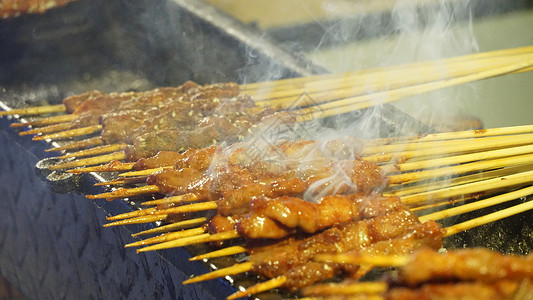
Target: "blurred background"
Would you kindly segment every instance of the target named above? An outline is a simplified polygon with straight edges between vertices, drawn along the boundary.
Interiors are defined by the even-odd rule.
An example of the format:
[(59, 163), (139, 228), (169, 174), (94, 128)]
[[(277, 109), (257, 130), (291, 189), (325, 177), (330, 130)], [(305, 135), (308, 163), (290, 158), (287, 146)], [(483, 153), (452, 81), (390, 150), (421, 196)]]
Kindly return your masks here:
[[(399, 0), (364, 1), (358, 0), (295, 0), (273, 1), (241, 0), (207, 0), (212, 4), (243, 22), (254, 27), (288, 48), (303, 55), (332, 72), (336, 72), (388, 66), (398, 64), (522, 46), (533, 45), (533, 1), (507, 1)], [(485, 80), (397, 102), (392, 104), (418, 119), (426, 122), (433, 126), (454, 129), (479, 124), (486, 128), (527, 124), (531, 124), (533, 81), (533, 73), (526, 73)]]

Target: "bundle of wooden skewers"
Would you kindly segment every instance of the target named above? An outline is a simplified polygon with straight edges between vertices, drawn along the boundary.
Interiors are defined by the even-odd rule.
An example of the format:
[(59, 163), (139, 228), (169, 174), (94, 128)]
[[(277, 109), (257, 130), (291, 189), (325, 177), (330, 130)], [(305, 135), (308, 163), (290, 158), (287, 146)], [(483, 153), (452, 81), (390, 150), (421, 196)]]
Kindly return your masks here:
[(279, 288), (294, 292), (305, 288), (305, 294), (313, 295), (312, 285), (340, 275), (354, 280), (364, 277), (375, 265), (366, 261), (355, 264), (324, 260), (325, 254), (334, 255), (407, 255), (422, 248), (439, 249), (445, 237), (531, 209), (533, 202), (529, 201), (477, 218), (444, 228), (435, 221), (518, 199), (533, 194), (530, 177), (533, 173), (533, 126), (524, 126), (368, 140), (345, 137), (321, 141), (299, 140), (284, 140), (261, 144), (247, 137), (260, 135), (262, 129), (281, 120), (283, 124), (298, 124), (349, 112), (450, 86), (514, 72), (529, 71), (533, 63), (533, 46), (391, 68), (285, 80), (269, 83), (241, 85), (230, 83), (201, 86), (191, 82), (175, 88), (161, 88), (146, 92), (106, 94), (96, 91), (67, 98), (62, 105), (16, 109), (1, 114), (33, 115), (68, 112), (64, 114), (14, 123), (13, 127), (33, 127), (20, 135), (35, 134), (34, 140), (67, 140), (90, 137), (56, 146), (49, 151), (64, 151), (63, 162), (50, 168), (71, 173), (121, 171), (116, 179), (98, 185), (123, 186), (106, 193), (86, 196), (91, 199), (104, 198), (109, 200), (150, 196), (152, 200), (140, 203), (148, 208), (109, 217), (110, 223), (104, 226), (159, 222), (163, 224), (133, 235), (160, 234), (125, 246), (143, 252), (210, 242), (228, 247), (191, 258), (197, 260), (247, 253), (246, 261), (185, 281), (190, 283), (252, 271), (268, 280), (230, 297), (239, 297)]

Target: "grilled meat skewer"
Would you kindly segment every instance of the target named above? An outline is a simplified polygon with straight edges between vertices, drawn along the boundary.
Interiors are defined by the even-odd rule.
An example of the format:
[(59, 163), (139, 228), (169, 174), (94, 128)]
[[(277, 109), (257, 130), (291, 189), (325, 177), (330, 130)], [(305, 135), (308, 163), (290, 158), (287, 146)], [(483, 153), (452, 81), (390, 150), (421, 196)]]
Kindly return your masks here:
[[(440, 248), (444, 230), (437, 223), (430, 221), (421, 224), (417, 218), (403, 206), (391, 212), (374, 218), (340, 224), (309, 237), (300, 238), (292, 237), (274, 244), (265, 246), (249, 247), (249, 262), (243, 264), (242, 272), (249, 271), (270, 279), (285, 275), (286, 280), (282, 288), (291, 291), (296, 291), (317, 282), (323, 281), (339, 274), (355, 277), (365, 274), (368, 269), (361, 269), (357, 266), (312, 261), (314, 257), (322, 253), (343, 253), (352, 251), (367, 252), (372, 253), (389, 250), (391, 244), (397, 244), (401, 250), (410, 253), (416, 249), (412, 247), (429, 247), (436, 249)], [(189, 283), (203, 280), (206, 276), (203, 275), (184, 282)]]

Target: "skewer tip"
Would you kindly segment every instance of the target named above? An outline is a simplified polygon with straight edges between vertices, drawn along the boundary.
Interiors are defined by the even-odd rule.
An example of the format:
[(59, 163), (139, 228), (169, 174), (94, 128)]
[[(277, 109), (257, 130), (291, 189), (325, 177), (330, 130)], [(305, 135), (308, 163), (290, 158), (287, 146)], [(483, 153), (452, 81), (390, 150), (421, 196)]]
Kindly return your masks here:
[(249, 271), (253, 269), (253, 263), (249, 262), (243, 262), (245, 263), (236, 264), (232, 266), (225, 268), (216, 270), (209, 273), (203, 274), (189, 279), (182, 282), (184, 285), (194, 283), (210, 280), (230, 275), (234, 275), (242, 273)]
[(277, 288), (283, 285), (287, 281), (287, 277), (285, 275), (281, 275), (281, 276), (273, 278), (267, 281), (259, 283), (248, 288), (242, 291), (238, 291), (231, 295), (226, 298), (229, 300), (245, 297), (248, 297), (254, 294), (256, 294)]
[(189, 258), (189, 261), (194, 261), (213, 258), (232, 255), (240, 253), (246, 252), (246, 248), (245, 248), (241, 246), (232, 246), (230, 247), (214, 251), (200, 255), (193, 257)]

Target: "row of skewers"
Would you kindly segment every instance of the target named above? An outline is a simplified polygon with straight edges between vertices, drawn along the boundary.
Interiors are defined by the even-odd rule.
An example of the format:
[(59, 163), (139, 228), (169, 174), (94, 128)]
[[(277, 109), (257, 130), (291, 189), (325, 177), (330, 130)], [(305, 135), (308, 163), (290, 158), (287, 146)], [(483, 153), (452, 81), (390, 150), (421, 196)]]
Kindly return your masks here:
[[(127, 245), (143, 252), (209, 242), (222, 245), (236, 239), (241, 243), (193, 258), (197, 260), (242, 253), (248, 253), (247, 261), (228, 268), (192, 278), (186, 284), (251, 271), (269, 280), (240, 293), (235, 297), (277, 288), (296, 291), (340, 274), (353, 279), (362, 278), (374, 264), (350, 265), (317, 261), (322, 254), (387, 254), (392, 251), (404, 255), (425, 247), (437, 250), (446, 236), (530, 209), (532, 202), (526, 202), (481, 218), (443, 228), (434, 221), (531, 195), (531, 126), (363, 141), (346, 137), (321, 141), (296, 140), (263, 143), (246, 135), (258, 136), (270, 124), (280, 122), (286, 126), (367, 107), (374, 98), (385, 102), (447, 86), (511, 72), (528, 70), (531, 49), (527, 47), (494, 53), (447, 60), (451, 72), (446, 79), (435, 75), (435, 64), (422, 64), (403, 67), (412, 76), (399, 75), (396, 69), (376, 70), (354, 74), (330, 75), (265, 84), (236, 85), (231, 83), (202, 86), (189, 82), (177, 88), (162, 88), (146, 92), (107, 94), (96, 91), (67, 98), (62, 105), (16, 110), (4, 114), (31, 114), (64, 111), (69, 113), (12, 125), (34, 127), (20, 134), (36, 134), (35, 140), (66, 139), (100, 132), (98, 136), (52, 148), (51, 151), (74, 151), (64, 154), (61, 159), (74, 159), (51, 168), (75, 173), (101, 171), (128, 171), (115, 180), (100, 185), (135, 187), (118, 189), (88, 198), (127, 199), (148, 195), (156, 199), (143, 202), (148, 208), (110, 217), (107, 226), (159, 222), (165, 224), (134, 235), (161, 234)], [(447, 205), (453, 202), (470, 203), (418, 217), (414, 212)], [(393, 90), (362, 95), (368, 89), (380, 89), (380, 82), (390, 82)], [(510, 188), (517, 190), (478, 201), (480, 193), (491, 195)], [(424, 182), (451, 174), (458, 176), (450, 182)]]
[[(411, 211), (424, 208), (421, 203), (412, 201), (415, 197), (380, 196), (371, 190), (384, 184), (384, 179), (377, 164), (350, 159), (352, 169), (356, 161), (361, 162), (356, 167), (358, 177), (352, 176), (350, 180), (358, 188), (350, 190), (346, 183), (344, 192), (336, 191), (319, 199), (316, 204), (302, 200), (316, 178), (327, 178), (315, 187), (320, 191), (331, 185), (333, 178), (325, 166), (332, 166), (331, 162), (325, 164), (324, 157), (331, 157), (331, 152), (321, 156), (315, 154), (308, 162), (309, 154), (303, 154), (302, 148), (316, 149), (313, 142), (298, 141), (279, 145), (286, 153), (297, 154), (304, 169), (293, 165), (284, 170), (294, 170), (293, 177), (274, 177), (272, 172), (260, 174), (259, 170), (274, 170), (263, 161), (254, 161), (248, 166), (249, 174), (243, 171), (242, 160), (237, 160), (243, 149), (237, 149), (226, 159), (212, 159), (223, 164), (220, 175), (212, 160), (208, 165), (213, 169), (201, 176), (191, 176), (181, 159), (176, 161), (176, 168), (162, 170), (148, 176), (149, 185), (128, 189), (122, 189), (87, 197), (113, 199), (155, 193), (176, 195), (142, 203), (153, 207), (110, 217), (108, 226), (161, 221), (170, 223), (135, 235), (161, 233), (163, 234), (126, 245), (130, 247), (145, 246), (137, 252), (158, 250), (208, 242), (216, 242), (245, 237), (246, 245), (233, 246), (193, 258), (204, 259), (247, 252), (250, 261), (194, 278), (185, 283), (191, 283), (250, 271), (268, 278), (283, 276), (284, 280), (278, 287), (290, 290), (297, 290), (336, 275), (350, 273), (342, 266), (330, 266), (312, 261), (315, 256), (321, 253), (342, 253), (359, 250), (364, 251), (403, 251), (409, 253), (419, 247), (431, 247), (435, 250), (441, 247), (442, 238), (532, 208), (531, 202), (526, 202), (481, 218), (454, 225), (444, 229), (434, 221), (529, 195), (532, 191), (530, 186), (508, 193), (418, 217)], [(460, 185), (452, 191), (463, 197), (468, 191), (477, 185), (477, 192), (490, 193), (491, 183), (509, 183), (512, 187), (530, 184), (531, 164), (523, 166), (529, 171), (502, 176)], [(179, 214), (200, 211), (216, 211), (216, 215), (206, 222), (208, 218), (197, 218), (184, 221), (172, 221)], [(350, 277), (362, 277), (369, 269), (364, 270), (356, 269)], [(307, 168), (310, 162), (320, 161), (320, 169)], [(277, 164), (296, 161), (290, 157), (275, 160)], [(184, 226), (194, 226), (199, 224), (203, 226), (180, 231), (173, 231)], [(517, 174), (525, 176), (521, 182), (514, 181)], [(185, 156), (184, 161), (194, 158), (207, 156)], [(324, 149), (338, 149), (325, 143)], [(441, 200), (450, 201), (450, 196), (444, 196)], [(186, 173), (183, 177), (169, 174)], [(432, 200), (431, 205), (443, 204)], [(236, 173), (226, 173), (229, 168)], [(350, 173), (343, 170), (343, 176)], [(440, 192), (451, 190), (444, 188)], [(328, 143), (339, 143), (335, 140)]]
[[(189, 147), (196, 148), (226, 141), (231, 142), (242, 139), (262, 121), (290, 123), (298, 123), (354, 111), (380, 103), (388, 102), (446, 87), (512, 72), (528, 71), (532, 66), (527, 62), (532, 56), (532, 46), (495, 52), (479, 54), (433, 62), (422, 63), (393, 68), (283, 80), (272, 83), (239, 85), (230, 83), (201, 86), (190, 82), (176, 88), (163, 88), (140, 93), (115, 93), (107, 94), (95, 91), (67, 98), (63, 104), (10, 111), (1, 114), (31, 114), (64, 111), (68, 114), (16, 125), (37, 127), (20, 134), (37, 134), (35, 140), (52, 140), (69, 138), (102, 132), (99, 136), (49, 150), (58, 151), (81, 149), (102, 145), (106, 146), (77, 153), (69, 153), (67, 157), (80, 157), (114, 152), (119, 149), (125, 153), (114, 153), (97, 160), (80, 161), (78, 165), (99, 164), (109, 160), (126, 158), (133, 161), (156, 154), (158, 150), (180, 151)], [(57, 167), (72, 168), (77, 165), (65, 165)]]
[(409, 255), (372, 255), (355, 253), (332, 256), (328, 254), (319, 255), (316, 260), (349, 264), (369, 264), (382, 267), (397, 267), (397, 271), (384, 280), (364, 283), (347, 280), (341, 283), (316, 285), (304, 289), (303, 293), (311, 299), (466, 299), (528, 299), (533, 293), (532, 273), (533, 269), (533, 255), (523, 256), (507, 255), (481, 248), (451, 250), (447, 252), (439, 253), (425, 248), (420, 249)]

